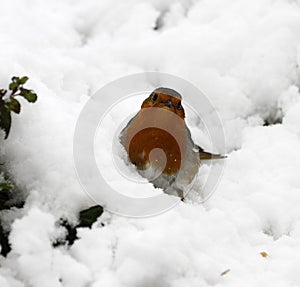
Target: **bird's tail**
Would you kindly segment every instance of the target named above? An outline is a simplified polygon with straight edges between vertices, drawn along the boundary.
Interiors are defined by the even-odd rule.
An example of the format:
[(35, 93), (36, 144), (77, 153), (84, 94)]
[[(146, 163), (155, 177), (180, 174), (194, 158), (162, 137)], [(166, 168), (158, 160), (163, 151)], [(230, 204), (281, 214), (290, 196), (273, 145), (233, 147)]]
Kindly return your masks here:
[(223, 159), (227, 157), (226, 155), (213, 154), (205, 151), (200, 147), (199, 148), (199, 154), (200, 160), (208, 160), (219, 159)]

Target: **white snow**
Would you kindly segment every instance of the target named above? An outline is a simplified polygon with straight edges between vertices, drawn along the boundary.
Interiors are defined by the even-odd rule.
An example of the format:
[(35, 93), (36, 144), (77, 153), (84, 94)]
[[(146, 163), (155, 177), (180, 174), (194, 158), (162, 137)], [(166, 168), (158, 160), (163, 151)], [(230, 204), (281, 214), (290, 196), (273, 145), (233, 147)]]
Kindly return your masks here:
[[(6, 87), (11, 77), (26, 75), (30, 78), (28, 86), (36, 91), (39, 97), (38, 102), (32, 105), (22, 101), (22, 114), (13, 116), (12, 130), (8, 140), (0, 143), (0, 162), (5, 162), (17, 185), (27, 198), (23, 213), (1, 212), (5, 222), (12, 222), (10, 238), (12, 249), (7, 258), (0, 257), (0, 286), (24, 287), (59, 286), (175, 286), (245, 286), (300, 287), (300, 176), (300, 94), (300, 1), (285, 0), (172, 0), (120, 0), (62, 1), (1, 1), (0, 18), (0, 87)], [(62, 234), (57, 222), (62, 216), (75, 223), (79, 211), (94, 204), (81, 188), (74, 169), (72, 150), (74, 128), (80, 111), (89, 97), (105, 84), (122, 76), (150, 70), (170, 73), (190, 81), (203, 91), (217, 109), (224, 123), (228, 156), (225, 172), (216, 191), (203, 205), (195, 199), (179, 204), (171, 210), (158, 216), (144, 219), (132, 219), (104, 213), (90, 229), (78, 229), (79, 238), (70, 249), (65, 247), (54, 248), (51, 243)], [(111, 137), (119, 119), (119, 113), (110, 113), (111, 123), (106, 122), (104, 131)], [(190, 127), (196, 142), (205, 141), (197, 127), (196, 118), (190, 115)], [(280, 117), (283, 122), (264, 127), (265, 120), (276, 122)], [(152, 30), (159, 22), (159, 30)], [(135, 111), (130, 109), (128, 116)], [(264, 251), (267, 257), (260, 255)]]

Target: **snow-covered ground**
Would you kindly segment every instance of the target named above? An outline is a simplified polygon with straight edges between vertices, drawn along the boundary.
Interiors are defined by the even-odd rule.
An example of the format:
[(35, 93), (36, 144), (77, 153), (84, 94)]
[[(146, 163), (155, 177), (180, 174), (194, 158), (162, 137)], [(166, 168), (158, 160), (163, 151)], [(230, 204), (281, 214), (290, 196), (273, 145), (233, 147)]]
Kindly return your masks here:
[[(150, 0), (32, 1), (2, 1), (0, 12), (0, 87), (6, 87), (12, 75), (29, 75), (28, 86), (36, 91), (39, 97), (37, 104), (23, 103), (21, 114), (14, 116), (12, 129), (9, 139), (1, 143), (1, 161), (5, 161), (19, 189), (28, 196), (22, 212), (6, 211), (0, 215), (9, 227), (12, 220), (10, 239), (12, 249), (7, 258), (0, 258), (0, 287), (113, 286), (252, 286), (292, 287), (300, 286), (300, 142), (300, 2), (295, 0), (254, 0)], [(82, 190), (76, 176), (72, 156), (73, 134), (78, 116), (87, 98), (104, 85), (119, 77), (143, 71), (160, 71), (176, 75), (190, 81), (203, 91), (217, 109), (223, 120), (229, 157), (221, 182), (212, 197), (202, 205), (193, 201), (181, 203), (171, 210), (158, 216), (140, 219), (125, 218), (105, 212), (90, 229), (79, 229), (79, 239), (69, 248), (64, 247), (54, 248), (51, 243), (63, 233), (56, 221), (63, 216), (73, 223), (79, 211), (94, 204)]]

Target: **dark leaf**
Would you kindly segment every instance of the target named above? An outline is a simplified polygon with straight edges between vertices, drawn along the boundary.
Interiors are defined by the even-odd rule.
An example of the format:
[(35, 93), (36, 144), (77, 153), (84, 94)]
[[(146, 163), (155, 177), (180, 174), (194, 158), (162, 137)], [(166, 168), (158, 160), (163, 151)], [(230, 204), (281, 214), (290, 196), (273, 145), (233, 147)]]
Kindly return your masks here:
[(19, 114), (21, 110), (21, 106), (19, 102), (19, 101), (14, 98), (11, 98), (7, 105), (8, 105), (9, 109), (14, 112), (18, 114)]
[[(5, 189), (2, 189), (2, 191), (0, 186), (0, 201), (2, 204), (2, 206), (5, 206), (5, 204), (10, 198), (9, 190)], [(2, 209), (1, 207), (0, 210)]]
[(53, 246), (56, 247), (67, 244), (70, 245), (72, 245), (78, 238), (77, 236), (77, 232), (76, 227), (70, 225), (67, 221), (68, 220), (63, 219), (62, 221), (61, 219), (60, 225), (64, 227), (66, 229), (67, 233), (65, 238), (64, 239), (60, 239), (56, 241), (53, 242)]
[(0, 104), (0, 129), (4, 130), (5, 134), (5, 138), (6, 140), (8, 136), (10, 131), (11, 125), (11, 113), (9, 109), (5, 106), (1, 106)]
[(63, 219), (61, 220), (60, 225), (66, 228), (67, 234), (65, 238), (66, 239), (61, 239), (53, 243), (54, 248), (55, 247), (66, 244), (71, 245), (78, 239), (77, 234), (77, 228), (80, 227), (89, 227), (89, 229), (92, 225), (103, 212), (103, 208), (102, 207), (97, 205), (85, 210), (81, 211), (79, 214), (79, 224), (75, 226), (70, 225), (67, 221), (67, 220)]
[(229, 269), (227, 269), (221, 273), (220, 276), (223, 276), (227, 274), (232, 270)]
[(5, 94), (6, 94), (7, 90), (3, 89), (0, 89), (0, 99), (2, 99)]
[(36, 92), (35, 94), (33, 91), (26, 89), (22, 88), (20, 94), (22, 96), (29, 102), (33, 103), (36, 102), (37, 98)]
[(11, 249), (8, 238), (8, 234), (4, 232), (0, 221), (0, 238), (1, 252), (1, 256), (2, 254), (5, 258), (8, 253), (9, 253)]
[(85, 210), (81, 211), (79, 215), (79, 222), (80, 220), (78, 227), (91, 227), (92, 225), (103, 212), (103, 208), (101, 206), (97, 205)]

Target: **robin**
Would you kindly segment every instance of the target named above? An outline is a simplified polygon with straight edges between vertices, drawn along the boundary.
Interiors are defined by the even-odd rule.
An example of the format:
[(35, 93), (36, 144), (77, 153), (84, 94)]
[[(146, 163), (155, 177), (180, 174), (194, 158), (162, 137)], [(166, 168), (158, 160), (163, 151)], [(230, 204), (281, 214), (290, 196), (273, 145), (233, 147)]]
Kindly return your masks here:
[(180, 94), (173, 89), (160, 87), (154, 90), (144, 101), (139, 112), (129, 121), (127, 125), (120, 133), (120, 141), (128, 154), (130, 162), (136, 166), (138, 172), (152, 183), (154, 187), (163, 189), (165, 193), (179, 196), (183, 199), (185, 194), (193, 183), (199, 169), (201, 160), (206, 160), (223, 158), (224, 156), (213, 154), (205, 151), (193, 142), (190, 131), (185, 122), (185, 112), (182, 103), (182, 98)]

